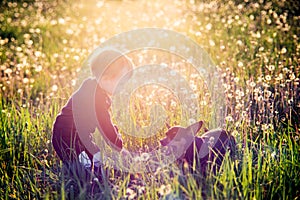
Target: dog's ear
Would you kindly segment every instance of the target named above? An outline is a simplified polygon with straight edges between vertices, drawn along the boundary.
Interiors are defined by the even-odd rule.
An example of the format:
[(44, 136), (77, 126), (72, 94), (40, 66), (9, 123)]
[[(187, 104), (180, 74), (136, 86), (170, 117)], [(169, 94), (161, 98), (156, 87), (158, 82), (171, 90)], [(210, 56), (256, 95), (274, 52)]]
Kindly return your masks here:
[(194, 135), (196, 135), (199, 131), (201, 128), (203, 124), (203, 121), (199, 121), (189, 126), (188, 128), (191, 128)]

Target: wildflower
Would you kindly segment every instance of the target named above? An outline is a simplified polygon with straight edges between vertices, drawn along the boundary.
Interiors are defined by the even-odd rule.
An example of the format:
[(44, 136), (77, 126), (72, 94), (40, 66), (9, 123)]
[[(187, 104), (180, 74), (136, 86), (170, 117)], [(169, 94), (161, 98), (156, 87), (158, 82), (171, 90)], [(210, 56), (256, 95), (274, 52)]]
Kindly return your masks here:
[(215, 42), (213, 40), (209, 40), (210, 47), (211, 46), (215, 46)]
[(37, 52), (34, 52), (34, 55), (37, 57), (39, 57), (43, 54), (39, 51), (35, 51)]
[(1, 38), (0, 43), (0, 45), (2, 45), (6, 44), (6, 40), (2, 40)]
[(288, 102), (289, 105), (292, 105), (293, 103), (293, 99), (289, 99)]
[(264, 47), (260, 47), (259, 50), (260, 52), (264, 51)]
[(50, 23), (52, 25), (56, 25), (57, 23), (57, 21), (55, 20), (51, 20)]
[(256, 86), (255, 82), (251, 81), (253, 82), (250, 82), (250, 87), (254, 88)]
[(9, 75), (12, 73), (12, 69), (11, 68), (7, 68), (7, 70), (6, 68), (4, 72)]
[(175, 76), (176, 75), (176, 71), (172, 70), (170, 73), (171, 76)]
[(76, 85), (76, 80), (74, 78), (71, 82), (71, 85), (74, 86)]
[(224, 119), (228, 122), (232, 122), (233, 120), (232, 116), (228, 115), (230, 116), (228, 116)]
[(240, 40), (237, 40), (236, 44), (240, 46), (244, 45), (242, 44), (244, 43)]
[(196, 94), (191, 94), (191, 97), (189, 98), (193, 99), (197, 99), (198, 97), (198, 95)]
[(65, 20), (63, 18), (59, 18), (58, 23), (61, 24), (65, 24)]
[(201, 101), (200, 104), (202, 106), (206, 106), (207, 104), (207, 102), (205, 101)]
[(271, 79), (271, 76), (269, 75), (268, 75), (264, 78), (268, 81), (272, 80)]
[(235, 130), (231, 133), (232, 135), (233, 136), (235, 137), (239, 135), (238, 131), (236, 130)]
[(42, 71), (42, 67), (43, 66), (39, 65), (35, 67), (35, 71), (38, 72)]
[(238, 62), (238, 67), (243, 67), (243, 62)]
[(150, 159), (150, 154), (148, 153), (142, 153), (140, 157), (140, 158), (142, 161), (146, 161)]
[(293, 73), (289, 74), (289, 76), (290, 80), (294, 80), (296, 78), (294, 73)]
[(23, 81), (24, 84), (26, 84), (30, 81), (29, 80), (28, 78), (24, 78)]
[(275, 68), (275, 66), (273, 65), (269, 65), (268, 67), (269, 71), (273, 71)]
[(227, 94), (227, 97), (231, 99), (232, 97), (233, 99), (233, 95), (234, 94), (231, 93)]
[(212, 24), (210, 23), (209, 22), (206, 26), (206, 28), (208, 31), (212, 29)]
[(202, 34), (202, 33), (198, 31), (194, 34), (197, 36), (201, 36)]
[(256, 34), (256, 38), (261, 38), (261, 33), (258, 31)]
[(273, 42), (273, 38), (269, 37), (268, 36), (267, 40), (270, 44), (271, 43)]
[(52, 89), (53, 92), (56, 92), (58, 90), (58, 86), (57, 85), (53, 85), (51, 89)]
[(274, 150), (271, 154), (271, 156), (273, 159), (276, 158), (276, 152)]
[(265, 92), (265, 96), (267, 97), (271, 97), (272, 93), (271, 91), (267, 90), (263, 91)]
[(268, 130), (268, 125), (266, 124), (262, 124), (262, 130), (264, 131)]
[(285, 54), (287, 51), (287, 49), (285, 47), (281, 49), (281, 54)]
[(130, 188), (127, 188), (126, 191), (126, 195), (128, 198), (129, 199), (135, 199), (136, 195), (137, 195), (135, 191)]
[(264, 100), (263, 96), (258, 96), (257, 101), (260, 102)]
[(80, 57), (77, 55), (76, 54), (73, 58), (74, 60), (79, 61)]
[(242, 10), (244, 6), (242, 5), (244, 4), (239, 4), (238, 7), (239, 10)]
[(190, 118), (189, 120), (189, 124), (192, 124), (196, 122), (197, 121), (193, 118)]
[(67, 29), (66, 32), (66, 34), (71, 35), (75, 32), (71, 29)]
[(158, 189), (158, 193), (162, 196), (164, 196), (170, 194), (172, 190), (171, 189), (171, 185), (169, 184), (165, 185), (160, 185), (162, 186)]
[(20, 47), (16, 47), (16, 51), (21, 52), (22, 50), (22, 48)]
[(134, 158), (133, 156), (133, 161), (136, 163), (141, 162), (141, 157), (139, 156), (135, 156)]

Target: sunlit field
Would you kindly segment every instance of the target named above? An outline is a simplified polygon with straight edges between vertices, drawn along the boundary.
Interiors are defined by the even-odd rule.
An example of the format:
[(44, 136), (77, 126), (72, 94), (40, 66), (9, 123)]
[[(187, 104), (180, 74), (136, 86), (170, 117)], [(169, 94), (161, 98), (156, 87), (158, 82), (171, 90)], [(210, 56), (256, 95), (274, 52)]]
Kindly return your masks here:
[[(300, 3), (296, 1), (253, 1), (248, 0), (224, 1), (186, 1), (156, 0), (152, 1), (114, 0), (107, 1), (85, 0), (62, 1), (58, 0), (41, 1), (37, 0), (21, 1), (9, 1), (5, 0), (0, 2), (0, 96), (0, 199), (300, 199), (300, 193), (300, 42)], [(210, 56), (220, 74), (224, 95), (223, 101), (225, 113), (223, 127), (235, 137), (237, 145), (234, 151), (226, 155), (218, 173), (214, 173), (208, 166), (206, 177), (195, 174), (183, 173), (176, 164), (157, 168), (151, 173), (147, 172), (132, 174), (117, 172), (107, 163), (103, 170), (103, 183), (86, 181), (88, 175), (79, 172), (78, 177), (70, 177), (56, 155), (51, 143), (52, 126), (56, 116), (79, 84), (82, 65), (95, 48), (114, 35), (135, 29), (148, 27), (165, 28), (184, 34), (198, 43)], [(121, 115), (113, 116), (113, 123), (125, 129), (120, 129), (125, 147), (131, 151), (145, 153), (139, 159), (148, 162), (147, 153), (158, 146), (167, 129), (163, 122), (155, 134), (151, 129), (143, 128), (162, 119), (171, 126), (179, 125), (186, 126), (193, 120), (203, 120), (206, 128), (215, 128), (212, 113), (215, 98), (211, 97), (206, 83), (184, 59), (158, 50), (145, 50), (128, 53), (135, 67), (148, 64), (163, 64), (180, 73), (190, 85), (195, 95), (190, 97), (197, 100), (197, 119), (186, 119), (182, 117), (184, 111), (178, 98), (168, 88), (157, 85), (147, 85), (136, 90), (130, 98), (129, 113), (130, 117)], [(131, 118), (134, 122), (134, 128), (125, 120)], [(95, 133), (95, 140), (105, 147)], [(126, 130), (130, 130), (131, 134), (125, 134)], [(199, 136), (205, 131), (201, 130)]]

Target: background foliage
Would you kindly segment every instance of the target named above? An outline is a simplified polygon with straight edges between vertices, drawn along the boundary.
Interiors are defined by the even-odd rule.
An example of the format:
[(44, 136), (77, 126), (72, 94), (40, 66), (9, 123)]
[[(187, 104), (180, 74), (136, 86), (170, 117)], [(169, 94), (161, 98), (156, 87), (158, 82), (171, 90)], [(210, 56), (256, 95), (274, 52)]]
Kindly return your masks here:
[[(24, 1), (5, 1), (1, 2), (0, 15), (0, 116), (0, 188), (6, 188), (0, 191), (0, 199), (62, 198), (71, 196), (98, 198), (98, 197), (155, 199), (182, 198), (251, 199), (300, 199), (300, 147), (299, 143), (300, 97), (299, 37), (300, 33), (299, 7), (300, 3), (296, 1), (188, 1), (118, 1), (40, 1), (36, 0)], [(115, 176), (107, 166), (108, 177), (113, 187), (103, 186), (103, 190), (90, 193), (90, 186), (78, 182), (79, 189), (72, 193), (68, 187), (70, 180), (63, 175), (61, 164), (57, 158), (50, 143), (52, 124), (56, 116), (72, 92), (82, 63), (97, 45), (117, 33), (143, 27), (163, 27), (184, 33), (199, 43), (211, 56), (222, 74), (226, 97), (225, 101), (227, 109), (226, 127), (236, 138), (238, 143), (234, 159), (225, 159), (219, 174), (210, 173), (199, 185), (197, 178), (189, 175), (183, 176), (177, 174), (175, 165), (168, 169), (159, 169), (153, 174), (139, 174), (142, 183), (130, 184), (129, 175)], [(157, 140), (147, 141), (134, 141), (129, 138), (123, 138), (127, 147), (155, 144)], [(168, 114), (171, 125), (176, 125), (177, 116)], [(138, 64), (137, 55), (132, 55), (133, 63)], [(194, 81), (195, 87), (199, 87), (199, 82)], [(174, 177), (169, 175), (171, 170), (175, 173)], [(145, 120), (141, 115), (136, 119)]]

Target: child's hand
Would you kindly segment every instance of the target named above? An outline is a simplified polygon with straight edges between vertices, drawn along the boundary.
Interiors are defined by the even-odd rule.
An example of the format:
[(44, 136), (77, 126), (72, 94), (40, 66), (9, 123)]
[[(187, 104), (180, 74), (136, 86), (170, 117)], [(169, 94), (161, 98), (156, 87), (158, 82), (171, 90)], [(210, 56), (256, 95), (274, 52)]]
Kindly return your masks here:
[(104, 161), (103, 156), (102, 156), (100, 151), (98, 152), (97, 153), (93, 155), (93, 163), (95, 167), (100, 167), (101, 165), (101, 163), (102, 165)]

